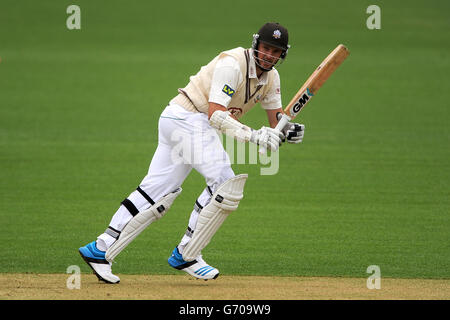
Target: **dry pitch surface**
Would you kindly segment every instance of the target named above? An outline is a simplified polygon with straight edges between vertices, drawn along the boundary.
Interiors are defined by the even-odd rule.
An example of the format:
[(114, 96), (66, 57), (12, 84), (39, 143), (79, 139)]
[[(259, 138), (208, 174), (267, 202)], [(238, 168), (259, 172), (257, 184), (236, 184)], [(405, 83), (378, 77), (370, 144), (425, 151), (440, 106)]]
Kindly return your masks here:
[(450, 299), (450, 280), (414, 279), (381, 279), (381, 288), (368, 290), (365, 278), (294, 277), (238, 276), (221, 276), (217, 279), (212, 281), (195, 280), (187, 275), (121, 275), (121, 284), (111, 285), (99, 282), (93, 274), (80, 274), (80, 289), (68, 289), (67, 284), (70, 274), (0, 274), (0, 300), (79, 300), (83, 299), (107, 300), (112, 299), (175, 300), (314, 300), (324, 300), (335, 299), (346, 300), (373, 299), (396, 300), (446, 300)]

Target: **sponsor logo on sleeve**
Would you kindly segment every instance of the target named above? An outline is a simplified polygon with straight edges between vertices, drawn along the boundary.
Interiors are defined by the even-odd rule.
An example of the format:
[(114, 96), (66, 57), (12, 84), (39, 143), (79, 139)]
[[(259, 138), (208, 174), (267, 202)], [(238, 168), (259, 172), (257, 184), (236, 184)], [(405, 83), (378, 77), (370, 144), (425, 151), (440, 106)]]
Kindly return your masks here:
[(235, 91), (235, 90), (230, 87), (229, 86), (225, 84), (222, 90), (222, 92), (223, 92), (229, 96), (230, 97), (232, 97), (234, 95)]

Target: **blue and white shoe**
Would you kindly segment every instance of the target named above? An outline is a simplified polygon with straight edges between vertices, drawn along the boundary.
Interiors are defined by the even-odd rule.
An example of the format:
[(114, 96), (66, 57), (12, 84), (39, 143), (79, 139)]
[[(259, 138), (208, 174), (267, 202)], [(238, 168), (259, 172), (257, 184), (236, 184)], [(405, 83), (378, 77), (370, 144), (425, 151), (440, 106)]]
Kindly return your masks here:
[(183, 260), (182, 256), (179, 251), (177, 246), (172, 252), (171, 256), (168, 260), (169, 265), (175, 269), (184, 271), (198, 279), (202, 279), (206, 280), (215, 279), (219, 276), (219, 270), (209, 265), (203, 260), (200, 254), (195, 260), (187, 262), (188, 261)]
[(107, 283), (115, 284), (120, 282), (120, 278), (113, 274), (111, 270), (111, 263), (106, 260), (105, 255), (106, 252), (99, 250), (96, 246), (96, 241), (93, 241), (85, 246), (78, 249), (81, 256), (84, 260), (91, 268), (98, 279)]

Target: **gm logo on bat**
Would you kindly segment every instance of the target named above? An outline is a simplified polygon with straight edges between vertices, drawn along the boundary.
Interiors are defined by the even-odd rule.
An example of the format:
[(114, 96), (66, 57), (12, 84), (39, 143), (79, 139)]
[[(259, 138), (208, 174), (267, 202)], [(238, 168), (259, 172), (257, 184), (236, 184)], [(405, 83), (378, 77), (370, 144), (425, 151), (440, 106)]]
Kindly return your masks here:
[(297, 114), (301, 109), (309, 100), (310, 98), (314, 96), (315, 95), (311, 92), (310, 91), (308, 87), (305, 92), (301, 95), (297, 101), (293, 106), (292, 108), (292, 112), (293, 114)]

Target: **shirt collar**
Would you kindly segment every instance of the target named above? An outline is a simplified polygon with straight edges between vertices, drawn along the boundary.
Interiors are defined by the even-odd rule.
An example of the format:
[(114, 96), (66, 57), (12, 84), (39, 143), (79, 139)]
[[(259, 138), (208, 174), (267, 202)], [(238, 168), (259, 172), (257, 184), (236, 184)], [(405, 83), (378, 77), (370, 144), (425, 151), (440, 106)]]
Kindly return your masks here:
[(257, 80), (259, 85), (263, 85), (267, 84), (268, 74), (268, 72), (263, 72), (260, 78), (257, 77), (256, 68), (256, 63), (254, 57), (253, 49), (250, 49), (249, 52), (249, 73), (248, 71), (249, 78), (253, 78)]

